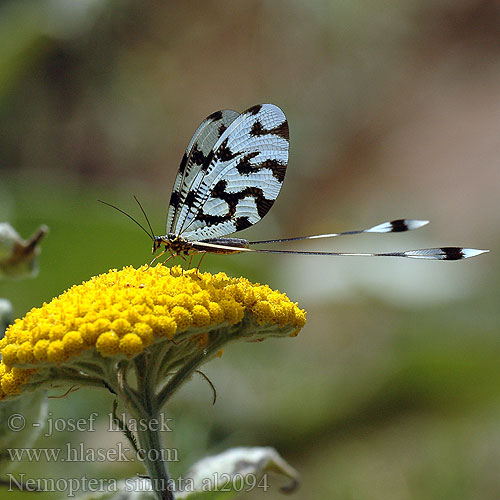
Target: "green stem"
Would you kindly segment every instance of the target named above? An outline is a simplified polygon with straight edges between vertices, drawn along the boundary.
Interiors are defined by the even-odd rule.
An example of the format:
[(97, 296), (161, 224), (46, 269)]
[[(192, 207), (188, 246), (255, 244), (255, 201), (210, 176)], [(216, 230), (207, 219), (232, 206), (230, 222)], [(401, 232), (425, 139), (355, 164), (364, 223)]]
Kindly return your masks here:
[(151, 482), (152, 488), (156, 496), (160, 500), (174, 500), (174, 496), (166, 462), (163, 457), (163, 451), (160, 431), (157, 425), (152, 425), (158, 421), (158, 407), (155, 400), (155, 389), (150, 378), (151, 377), (150, 368), (147, 357), (143, 357), (139, 356), (136, 361), (137, 365), (137, 394), (140, 400), (140, 405), (133, 405), (134, 415), (138, 420), (138, 430), (137, 432), (141, 456)]
[[(153, 430), (153, 425), (146, 425), (146, 430), (140, 430), (137, 432), (141, 454), (141, 458), (146, 469), (151, 482), (152, 488), (156, 496), (160, 500), (174, 500), (174, 495), (171, 486), (171, 482), (169, 477), (167, 464), (162, 457), (162, 449), (161, 436), (159, 430)], [(141, 415), (139, 422), (150, 422), (158, 416), (156, 415)]]

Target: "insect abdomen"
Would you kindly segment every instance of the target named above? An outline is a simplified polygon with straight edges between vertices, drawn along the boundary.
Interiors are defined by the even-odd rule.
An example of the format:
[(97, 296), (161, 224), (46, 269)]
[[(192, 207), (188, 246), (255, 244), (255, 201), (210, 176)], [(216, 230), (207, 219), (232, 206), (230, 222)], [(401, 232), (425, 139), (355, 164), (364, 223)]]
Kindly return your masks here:
[[(237, 238), (213, 238), (201, 240), (202, 243), (207, 243), (215, 245), (219, 245), (229, 247), (233, 247), (248, 248), (249, 244), (248, 240)], [(211, 253), (228, 254), (238, 253), (238, 251), (236, 250), (217, 248), (214, 247), (209, 249), (205, 247), (202, 249)], [(196, 247), (196, 242), (193, 242), (193, 246)]]

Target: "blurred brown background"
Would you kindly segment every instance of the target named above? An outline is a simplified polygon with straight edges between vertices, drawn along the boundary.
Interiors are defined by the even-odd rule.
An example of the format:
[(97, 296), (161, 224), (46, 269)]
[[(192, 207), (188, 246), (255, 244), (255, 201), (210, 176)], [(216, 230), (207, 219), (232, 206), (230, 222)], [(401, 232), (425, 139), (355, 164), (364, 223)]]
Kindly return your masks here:
[[(223, 107), (241, 111), (256, 103), (271, 102), (283, 108), (289, 121), (291, 140), (289, 169), (281, 195), (266, 220), (241, 234), (250, 240), (356, 229), (401, 216), (432, 220), (432, 226), (406, 235), (371, 235), (307, 244), (307, 248), (370, 252), (457, 244), (493, 250), (489, 255), (459, 263), (374, 259), (255, 256), (208, 256), (203, 269), (245, 276), (281, 289), (308, 311), (308, 324), (298, 338), (232, 347), (205, 368), (218, 390), (217, 405), (210, 407), (211, 393), (203, 380), (193, 380), (172, 404), (176, 432), (167, 446), (178, 446), (181, 462), (172, 467), (180, 475), (195, 459), (233, 445), (272, 445), (303, 474), (303, 486), (295, 498), (364, 499), (500, 499), (500, 355), (498, 278), (500, 168), (500, 4), (495, 0), (309, 1), (207, 1), (20, 0), (0, 2), (0, 220), (9, 220), (25, 237), (43, 222), (51, 231), (43, 245), (40, 276), (31, 282), (1, 283), (0, 296), (12, 299), (18, 316), (85, 279), (113, 267), (149, 262), (150, 242), (128, 219), (95, 201), (101, 198), (139, 216), (131, 194), (143, 201), (157, 234), (163, 232), (171, 185), (184, 149), (202, 118)], [(83, 391), (50, 403), (53, 416), (88, 416), (89, 404), (105, 415), (112, 399), (103, 391)], [(141, 470), (137, 464), (57, 464), (57, 476), (125, 477)], [(118, 435), (104, 432), (41, 439), (37, 445), (45, 447), (68, 441), (114, 446)], [(53, 463), (21, 464), (19, 470), (34, 476), (55, 476)], [(281, 498), (277, 480), (266, 498)], [(258, 490), (246, 498), (262, 498)]]

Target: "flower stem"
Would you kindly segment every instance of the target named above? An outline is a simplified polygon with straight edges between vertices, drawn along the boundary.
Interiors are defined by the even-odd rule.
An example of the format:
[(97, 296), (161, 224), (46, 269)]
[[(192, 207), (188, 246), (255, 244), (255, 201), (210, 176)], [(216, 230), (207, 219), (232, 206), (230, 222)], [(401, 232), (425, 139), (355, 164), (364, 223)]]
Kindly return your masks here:
[(159, 500), (174, 500), (174, 495), (172, 486), (168, 471), (168, 466), (164, 458), (160, 431), (157, 424), (159, 409), (155, 402), (155, 391), (149, 379), (148, 361), (147, 357), (139, 356), (136, 361), (137, 365), (137, 396), (139, 396), (140, 404), (133, 405), (133, 411), (138, 422), (137, 430), (140, 452), (140, 458), (143, 462), (148, 474), (154, 493)]
[[(162, 446), (160, 432), (150, 425), (146, 425), (146, 430), (138, 430), (138, 435), (141, 457), (148, 474), (154, 493), (159, 500), (174, 500), (171, 481), (168, 472), (168, 468), (166, 463), (162, 457)], [(141, 416), (142, 419), (147, 419), (146, 422), (150, 422), (156, 417), (153, 415)]]

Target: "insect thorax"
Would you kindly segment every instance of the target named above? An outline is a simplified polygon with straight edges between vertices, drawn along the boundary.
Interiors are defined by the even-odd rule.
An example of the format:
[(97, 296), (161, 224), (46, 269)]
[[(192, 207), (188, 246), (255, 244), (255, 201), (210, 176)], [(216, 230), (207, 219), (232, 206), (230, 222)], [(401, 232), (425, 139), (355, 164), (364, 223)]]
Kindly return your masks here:
[(156, 251), (162, 244), (165, 248), (165, 250), (170, 252), (176, 255), (181, 254), (187, 255), (193, 248), (191, 243), (180, 236), (173, 233), (168, 233), (163, 236), (156, 236), (154, 242), (153, 251)]

